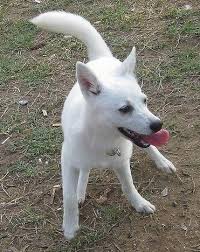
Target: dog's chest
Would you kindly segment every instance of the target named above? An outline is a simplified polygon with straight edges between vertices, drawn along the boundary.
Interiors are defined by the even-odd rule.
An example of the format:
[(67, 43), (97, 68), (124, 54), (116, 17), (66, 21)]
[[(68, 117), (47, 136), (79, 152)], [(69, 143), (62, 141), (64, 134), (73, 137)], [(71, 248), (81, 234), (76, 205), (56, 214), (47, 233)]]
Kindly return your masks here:
[(79, 148), (79, 153), (80, 163), (90, 167), (93, 168), (98, 168), (102, 169), (109, 168), (113, 168), (117, 165), (123, 160), (125, 160), (130, 159), (132, 152), (132, 145), (130, 142), (126, 141), (114, 141), (108, 142), (104, 141), (104, 142), (99, 141), (92, 142), (91, 140), (88, 142), (83, 141), (81, 145), (79, 142), (78, 150)]

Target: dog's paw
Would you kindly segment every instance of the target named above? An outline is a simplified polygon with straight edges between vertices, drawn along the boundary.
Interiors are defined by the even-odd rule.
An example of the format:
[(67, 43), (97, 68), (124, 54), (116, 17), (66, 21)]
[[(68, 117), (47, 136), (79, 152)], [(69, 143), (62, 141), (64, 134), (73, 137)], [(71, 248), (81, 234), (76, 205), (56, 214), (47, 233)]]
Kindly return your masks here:
[(138, 204), (134, 204), (134, 208), (135, 208), (137, 212), (143, 213), (150, 214), (154, 213), (156, 209), (155, 206), (148, 201), (143, 198), (141, 199), (136, 203)]
[(72, 239), (76, 236), (76, 232), (79, 230), (79, 226), (70, 227), (70, 228), (65, 227), (65, 225), (63, 225), (64, 235), (67, 240), (71, 240)]
[(166, 158), (162, 156), (159, 160), (156, 161), (156, 165), (158, 169), (162, 170), (163, 172), (170, 173), (175, 173), (176, 171), (176, 169), (172, 162), (167, 159)]

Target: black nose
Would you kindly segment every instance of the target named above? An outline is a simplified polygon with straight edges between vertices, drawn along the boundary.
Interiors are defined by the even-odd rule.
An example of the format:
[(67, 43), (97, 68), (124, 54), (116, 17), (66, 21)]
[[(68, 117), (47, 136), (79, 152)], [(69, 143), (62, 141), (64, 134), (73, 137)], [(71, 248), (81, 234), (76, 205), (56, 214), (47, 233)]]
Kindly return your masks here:
[(150, 129), (154, 132), (155, 132), (159, 131), (162, 127), (163, 123), (159, 120), (157, 120), (153, 122), (150, 124)]

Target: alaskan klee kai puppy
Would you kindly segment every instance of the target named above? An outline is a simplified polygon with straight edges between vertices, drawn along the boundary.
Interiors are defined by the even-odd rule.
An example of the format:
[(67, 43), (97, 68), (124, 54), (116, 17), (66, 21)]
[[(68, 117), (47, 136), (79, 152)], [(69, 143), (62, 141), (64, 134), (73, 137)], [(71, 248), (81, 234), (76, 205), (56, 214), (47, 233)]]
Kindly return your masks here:
[(41, 28), (53, 32), (72, 35), (84, 42), (87, 47), (89, 62), (85, 64), (78, 61), (76, 65), (76, 74), (77, 82), (72, 89), (65, 102), (62, 114), (62, 126), (64, 134), (64, 140), (62, 148), (62, 161), (63, 199), (64, 209), (63, 226), (64, 234), (67, 239), (72, 239), (79, 228), (79, 217), (78, 202), (84, 202), (89, 174), (91, 168), (110, 168), (114, 170), (122, 186), (122, 190), (127, 196), (131, 205), (135, 208), (137, 212), (152, 213), (155, 211), (155, 206), (143, 198), (136, 189), (133, 183), (130, 168), (130, 160), (132, 153), (132, 145), (134, 144), (144, 149), (155, 163), (158, 168), (167, 173), (175, 172), (176, 170), (173, 164), (160, 153), (155, 146), (159, 146), (166, 143), (169, 137), (168, 131), (162, 129), (162, 123), (159, 118), (150, 112), (147, 107), (147, 98), (138, 84), (135, 74), (136, 55), (134, 47), (128, 57), (122, 62), (114, 58), (110, 50), (101, 36), (97, 31), (88, 21), (81, 17), (73, 14), (53, 11), (42, 14), (32, 19), (31, 22)]

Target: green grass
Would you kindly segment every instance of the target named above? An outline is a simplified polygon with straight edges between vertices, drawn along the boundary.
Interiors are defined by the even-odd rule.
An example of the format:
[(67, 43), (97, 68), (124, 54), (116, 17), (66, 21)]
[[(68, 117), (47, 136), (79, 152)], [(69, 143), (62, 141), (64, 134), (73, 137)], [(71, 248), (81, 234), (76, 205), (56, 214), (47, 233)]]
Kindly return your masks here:
[(0, 86), (4, 87), (8, 85), (13, 82), (17, 82), (22, 83), (26, 86), (31, 87), (36, 87), (41, 84), (45, 85), (49, 80), (50, 75), (51, 77), (51, 71), (52, 71), (49, 65), (45, 60), (38, 62), (37, 62), (32, 59), (25, 59), (24, 56), (2, 56), (2, 60), (0, 63)]
[(169, 19), (168, 23), (167, 32), (169, 36), (173, 37), (177, 37), (178, 35), (183, 36), (198, 37), (200, 33), (200, 21), (199, 17), (200, 15), (200, 11), (198, 10), (187, 10), (178, 8), (174, 8), (170, 10), (169, 11), (165, 16), (168, 20)]
[(27, 20), (19, 20), (15, 22), (8, 20), (4, 19), (4, 22), (2, 22), (2, 27), (3, 25), (2, 31), (3, 37), (1, 34), (1, 39), (2, 39), (1, 43), (0, 52), (3, 53), (15, 53), (20, 51), (27, 50), (31, 47), (33, 46), (35, 35), (36, 37), (37, 32), (37, 28), (33, 25)]
[(62, 133), (60, 128), (54, 128), (42, 126), (40, 127), (34, 127), (24, 138), (21, 142), (20, 146), (26, 154), (26, 157), (30, 158), (41, 157), (52, 157), (59, 152), (60, 152), (62, 140)]
[(7, 21), (5, 17), (2, 23), (2, 35), (0, 35), (1, 42), (0, 51), (1, 55), (0, 68), (0, 86), (4, 87), (8, 85), (12, 82), (16, 82), (23, 83), (28, 86), (36, 86), (45, 83), (47, 77), (51, 74), (51, 70), (48, 63), (43, 60), (37, 61), (32, 57), (27, 56), (30, 52), (30, 48), (34, 45), (36, 36), (39, 30), (27, 20), (19, 20), (15, 22), (9, 19)]
[(13, 165), (12, 165), (9, 167), (8, 168), (9, 172), (15, 173), (19, 173), (22, 174), (27, 177), (32, 177), (36, 175), (37, 173), (36, 166), (35, 166), (29, 162), (30, 163), (27, 163), (23, 161), (18, 161)]
[(105, 26), (110, 30), (116, 30), (120, 29), (124, 31), (128, 31), (132, 30), (133, 26), (136, 22), (137, 21), (142, 21), (142, 16), (131, 13), (128, 5), (123, 4), (122, 1), (117, 1), (117, 3), (113, 6), (108, 6), (104, 7), (99, 11), (98, 9), (99, 14), (98, 15), (98, 20)]
[[(85, 226), (81, 227), (81, 229), (80, 233), (76, 238), (71, 241), (69, 246), (67, 249), (67, 251), (71, 252), (75, 251), (84, 247), (88, 247), (86, 248), (92, 247), (95, 243), (108, 235), (108, 232), (112, 225), (117, 224), (115, 223), (119, 222), (121, 217), (124, 212), (124, 210), (120, 208), (120, 206), (116, 204), (112, 204), (114, 205), (102, 206), (99, 209), (99, 215), (101, 216), (101, 220), (99, 221), (98, 222), (96, 227), (95, 230), (91, 230), (89, 227)], [(64, 252), (66, 250), (60, 250)]]
[[(169, 53), (168, 58), (161, 62), (161, 64), (157, 68), (158, 63), (156, 62), (149, 65), (149, 62), (145, 63), (149, 66), (146, 68), (139, 66), (139, 74), (140, 78), (147, 82), (149, 82), (153, 85), (159, 85), (160, 81), (164, 85), (170, 82), (171, 83), (180, 87), (184, 85), (187, 85), (189, 81), (192, 76), (198, 76), (200, 71), (200, 63), (199, 52), (194, 48), (181, 49), (183, 50), (178, 49), (175, 51)], [(195, 81), (191, 87), (194, 89), (199, 90), (199, 85)]]
[(169, 35), (173, 36), (182, 35), (190, 35), (194, 37), (194, 36), (198, 36), (200, 33), (200, 25), (197, 23), (192, 22), (194, 21), (187, 21), (181, 24), (175, 22), (169, 25), (168, 30)]
[(55, 10), (66, 10), (66, 11), (68, 10), (68, 6), (72, 3), (77, 2), (79, 5), (79, 1), (77, 0), (74, 1), (70, 0), (57, 0), (53, 1), (41, 1), (41, 3), (39, 4), (35, 4), (33, 7), (32, 11), (36, 13), (41, 13), (46, 11)]
[(120, 217), (123, 212), (123, 208), (122, 210), (119, 205), (113, 204), (114, 205), (110, 205), (101, 207), (100, 211), (103, 219), (104, 219), (106, 223), (111, 224), (112, 224), (118, 221)]
[(20, 216), (16, 217), (14, 220), (15, 227), (19, 226), (30, 225), (30, 224), (35, 226), (36, 225), (41, 224), (45, 219), (45, 217), (39, 213), (33, 208), (29, 206), (27, 206), (23, 211)]
[[(77, 236), (76, 238), (72, 240), (67, 248), (67, 250), (69, 252), (73, 252), (77, 250), (81, 249), (84, 247), (92, 247), (95, 243), (96, 242), (103, 238), (105, 235), (104, 230), (102, 229), (100, 229), (92, 231), (86, 228), (86, 227), (82, 227), (84, 228), (81, 228), (81, 235)], [(63, 252), (65, 252), (66, 250), (66, 248), (64, 248), (60, 250)]]

